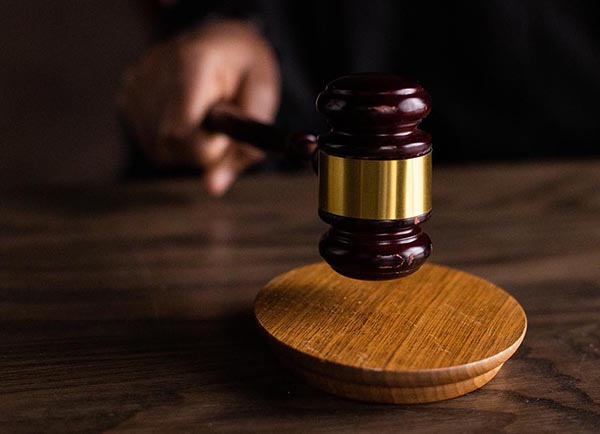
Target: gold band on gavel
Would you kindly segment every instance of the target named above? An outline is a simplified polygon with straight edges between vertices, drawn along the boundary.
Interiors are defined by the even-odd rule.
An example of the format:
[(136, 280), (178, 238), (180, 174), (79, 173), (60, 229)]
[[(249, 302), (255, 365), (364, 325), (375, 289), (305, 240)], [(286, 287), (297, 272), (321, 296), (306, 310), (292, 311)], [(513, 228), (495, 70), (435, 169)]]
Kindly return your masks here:
[(431, 152), (420, 157), (398, 160), (371, 160), (344, 158), (330, 155), (321, 151), (319, 155), (319, 206), (322, 211), (341, 216), (363, 219), (380, 219), (391, 220), (406, 219), (425, 214), (431, 210)]

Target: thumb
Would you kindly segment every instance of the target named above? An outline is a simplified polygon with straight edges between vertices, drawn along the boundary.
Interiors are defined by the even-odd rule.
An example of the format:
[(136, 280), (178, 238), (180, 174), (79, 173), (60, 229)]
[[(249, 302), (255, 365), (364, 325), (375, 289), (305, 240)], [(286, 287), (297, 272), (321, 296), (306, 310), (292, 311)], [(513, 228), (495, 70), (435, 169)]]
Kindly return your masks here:
[(264, 156), (263, 152), (249, 145), (234, 142), (227, 150), (221, 161), (207, 170), (203, 178), (205, 186), (209, 193), (215, 196), (221, 196), (228, 190), (238, 176), (248, 167), (261, 160)]

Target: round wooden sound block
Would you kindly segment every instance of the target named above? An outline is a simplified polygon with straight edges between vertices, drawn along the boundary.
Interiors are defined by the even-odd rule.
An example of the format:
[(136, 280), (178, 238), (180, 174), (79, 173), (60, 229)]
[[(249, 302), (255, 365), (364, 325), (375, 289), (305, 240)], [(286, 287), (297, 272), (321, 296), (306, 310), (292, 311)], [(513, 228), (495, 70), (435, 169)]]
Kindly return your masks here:
[(393, 403), (423, 403), (453, 398), (475, 390), (490, 381), (519, 346), (525, 335), (527, 323), (525, 313), (517, 301), (506, 292), (491, 283), (469, 274), (442, 266), (426, 264), (417, 272), (405, 278), (389, 281), (360, 281), (340, 276), (324, 262), (297, 268), (275, 278), (260, 291), (255, 302), (255, 314), (259, 324), (269, 338), (278, 356), (288, 367), (314, 386), (335, 394), (360, 400)]

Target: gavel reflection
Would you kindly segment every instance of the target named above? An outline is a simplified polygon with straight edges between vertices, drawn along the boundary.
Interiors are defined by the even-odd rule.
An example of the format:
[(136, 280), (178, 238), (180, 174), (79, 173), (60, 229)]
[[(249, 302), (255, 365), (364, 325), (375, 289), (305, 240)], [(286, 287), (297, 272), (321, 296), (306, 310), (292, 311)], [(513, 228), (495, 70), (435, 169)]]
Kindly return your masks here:
[(319, 243), (320, 254), (335, 271), (347, 277), (364, 280), (381, 280), (399, 278), (414, 272), (424, 263), (431, 253), (430, 237), (418, 227), (431, 214), (431, 136), (416, 127), (431, 111), (430, 100), (425, 90), (415, 81), (401, 76), (374, 74), (356, 74), (342, 77), (329, 83), (317, 100), (317, 110), (327, 118), (331, 130), (317, 136), (310, 134), (295, 134), (244, 117), (232, 107), (221, 105), (214, 108), (205, 120), (203, 127), (211, 131), (224, 133), (237, 140), (251, 144), (267, 152), (285, 153), (293, 158), (312, 160), (319, 177), (319, 217), (331, 226)]

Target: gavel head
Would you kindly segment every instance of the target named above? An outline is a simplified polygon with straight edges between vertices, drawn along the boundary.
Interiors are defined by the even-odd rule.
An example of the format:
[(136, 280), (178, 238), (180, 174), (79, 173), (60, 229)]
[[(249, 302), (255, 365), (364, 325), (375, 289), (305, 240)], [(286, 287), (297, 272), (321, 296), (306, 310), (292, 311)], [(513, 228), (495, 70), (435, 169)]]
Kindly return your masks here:
[(318, 137), (319, 186), (319, 216), (332, 227), (323, 235), (319, 246), (321, 255), (335, 271), (348, 277), (365, 280), (380, 280), (398, 278), (416, 271), (431, 254), (431, 240), (418, 226), (431, 215), (431, 137), (416, 127), (430, 112), (430, 100), (424, 89), (414, 80), (399, 76), (375, 74), (355, 74), (331, 81), (317, 99), (317, 108), (327, 119), (331, 127), (330, 131)]

